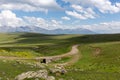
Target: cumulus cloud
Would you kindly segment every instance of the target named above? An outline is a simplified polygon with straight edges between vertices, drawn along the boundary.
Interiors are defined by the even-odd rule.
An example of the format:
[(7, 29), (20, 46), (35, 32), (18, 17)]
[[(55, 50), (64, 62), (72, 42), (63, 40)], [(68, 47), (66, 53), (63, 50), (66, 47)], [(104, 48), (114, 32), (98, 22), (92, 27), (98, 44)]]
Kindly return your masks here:
[(50, 29), (55, 29), (63, 27), (62, 26), (62, 21), (58, 21), (53, 19), (52, 20), (48, 20), (38, 17), (40, 18), (34, 17), (28, 17), (26, 15), (23, 19), (26, 24), (26, 26), (41, 27), (39, 28)]
[(54, 10), (61, 9), (61, 7), (57, 4), (56, 0), (1, 0), (0, 3), (1, 7), (0, 8), (1, 10), (5, 9), (12, 10), (20, 10), (29, 12), (30, 11), (40, 11), (47, 12), (49, 10)]
[(83, 5), (81, 6), (87, 7), (85, 6), (92, 8), (96, 8), (97, 9), (102, 13), (116, 13), (120, 12), (120, 3), (116, 2), (115, 4), (111, 4), (113, 3), (109, 0), (75, 0), (77, 1), (71, 0), (64, 0), (62, 1), (68, 2), (72, 4)]
[(35, 27), (35, 26), (46, 29), (56, 29), (60, 28), (65, 29), (73, 29), (77, 28), (75, 29), (80, 28), (88, 29), (90, 30), (99, 33), (97, 32), (102, 33), (115, 33), (120, 32), (120, 21), (116, 22), (114, 21), (110, 22), (106, 22), (97, 24), (86, 25), (82, 25), (76, 24), (78, 25), (72, 24), (74, 25), (70, 24), (63, 24), (63, 22), (58, 20), (52, 19), (53, 20), (48, 20), (38, 17), (40, 18), (35, 17), (31, 17), (25, 16), (21, 18), (16, 16), (16, 14), (9, 10), (4, 10), (0, 12), (0, 26), (9, 26), (13, 27), (28, 26)]
[(49, 27), (52, 29), (55, 29), (63, 27), (62, 26), (62, 21), (58, 21), (53, 19), (53, 21), (52, 19), (49, 23)]
[(114, 5), (111, 5), (113, 4), (109, 1), (111, 0), (91, 0), (91, 2), (94, 6), (98, 8), (100, 12), (105, 13), (115, 13), (120, 12), (120, 8), (118, 6), (115, 5), (117, 4), (119, 3), (117, 3)]
[(52, 20), (48, 20), (38, 17), (40, 18), (36, 17), (30, 17), (26, 16), (22, 17), (21, 18), (16, 16), (16, 14), (9, 10), (4, 10), (0, 12), (0, 26), (5, 26), (16, 27), (25, 26), (29, 26), (38, 27), (46, 29), (55, 29), (63, 27), (62, 26), (62, 21), (58, 21), (53, 19)]
[(69, 17), (65, 16), (60, 19), (67, 20), (71, 20)]
[(38, 27), (46, 29), (53, 29), (62, 28), (63, 26), (62, 21), (58, 21), (53, 19), (52, 20), (48, 20), (38, 17), (40, 18), (36, 17), (30, 17), (26, 16), (22, 17), (21, 18), (16, 16), (16, 14), (9, 10), (4, 10), (0, 12), (0, 26), (7, 26), (14, 27), (27, 26)]
[(17, 17), (16, 14), (15, 14), (12, 12), (8, 10), (3, 10), (5, 11), (1, 11), (0, 16), (0, 25), (3, 26), (10, 26), (15, 27), (25, 25), (24, 21), (20, 18)]
[(47, 22), (48, 23), (45, 19), (42, 18), (30, 17), (24, 16), (23, 20), (24, 18), (24, 22), (26, 22), (26, 25), (29, 26), (35, 26), (43, 28), (47, 28), (48, 26)]
[(74, 17), (80, 19), (92, 19), (96, 17), (96, 13), (91, 9), (93, 8), (83, 8), (82, 6), (76, 5), (72, 5), (71, 7), (75, 10), (73, 11), (66, 11), (66, 14)]
[(75, 11), (66, 11), (66, 14), (79, 19), (85, 19), (87, 18), (83, 16)]

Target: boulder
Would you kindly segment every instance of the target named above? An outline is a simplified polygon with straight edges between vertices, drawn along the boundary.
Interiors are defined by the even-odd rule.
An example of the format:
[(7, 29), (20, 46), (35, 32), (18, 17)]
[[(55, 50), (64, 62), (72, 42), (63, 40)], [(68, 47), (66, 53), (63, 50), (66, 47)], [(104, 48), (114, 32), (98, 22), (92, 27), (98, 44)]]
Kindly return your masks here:
[(47, 70), (40, 70), (38, 71), (29, 71), (21, 74), (16, 77), (15, 76), (15, 80), (23, 80), (29, 78), (39, 78), (47, 80), (48, 76), (49, 78)]

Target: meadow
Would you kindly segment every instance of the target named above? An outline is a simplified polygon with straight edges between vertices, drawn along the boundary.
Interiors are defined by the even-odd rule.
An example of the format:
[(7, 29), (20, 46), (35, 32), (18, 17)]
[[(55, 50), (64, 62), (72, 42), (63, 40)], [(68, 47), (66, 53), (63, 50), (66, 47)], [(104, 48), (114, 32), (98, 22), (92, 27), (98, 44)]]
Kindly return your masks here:
[[(82, 57), (75, 63), (69, 66), (66, 66), (67, 73), (64, 75), (57, 76), (53, 74), (56, 78), (56, 79), (61, 78), (62, 78), (65, 80), (119, 80), (120, 78), (120, 53), (120, 34), (110, 34), (90, 35), (63, 35), (49, 35), (45, 34), (29, 33), (6, 33), (1, 33), (0, 36), (0, 56), (14, 57), (31, 58), (39, 57), (44, 56), (50, 56), (63, 54), (71, 50), (71, 47), (76, 44), (79, 44), (79, 55), (82, 55)], [(32, 67), (29, 65), (23, 63), (23, 62), (20, 64), (15, 61), (12, 61), (0, 59), (0, 76), (2, 79), (3, 80), (7, 80), (8, 77), (10, 80), (14, 80), (14, 77), (23, 72), (34, 70), (38, 70), (41, 68), (36, 67)], [(69, 61), (72, 58), (70, 57), (66, 57), (68, 58), (64, 58), (61, 60), (52, 63), (61, 63)], [(28, 61), (28, 63), (32, 63), (32, 61)]]

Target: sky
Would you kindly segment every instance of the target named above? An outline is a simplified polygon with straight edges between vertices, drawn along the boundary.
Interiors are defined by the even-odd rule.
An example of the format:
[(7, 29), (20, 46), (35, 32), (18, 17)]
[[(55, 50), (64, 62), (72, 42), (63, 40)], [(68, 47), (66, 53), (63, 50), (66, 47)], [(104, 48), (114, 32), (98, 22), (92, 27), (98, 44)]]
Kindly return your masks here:
[(76, 29), (81, 28), (88, 29), (95, 32), (114, 33), (120, 33), (120, 0), (0, 0), (0, 26), (9, 26), (14, 27), (27, 26), (31, 26), (35, 27), (35, 26), (50, 30), (53, 29), (59, 29), (57, 28), (66, 29)]

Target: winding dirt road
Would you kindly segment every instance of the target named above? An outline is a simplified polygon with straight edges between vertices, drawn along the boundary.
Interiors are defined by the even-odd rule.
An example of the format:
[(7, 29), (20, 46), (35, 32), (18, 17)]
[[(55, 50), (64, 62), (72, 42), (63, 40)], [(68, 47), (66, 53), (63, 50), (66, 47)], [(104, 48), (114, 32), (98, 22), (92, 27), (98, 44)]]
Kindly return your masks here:
[(70, 52), (60, 55), (52, 56), (40, 57), (36, 57), (36, 59), (43, 59), (46, 58), (44, 59), (51, 58), (61, 58), (73, 55), (77, 54), (79, 52), (78, 47), (80, 45), (75, 45), (73, 46), (72, 47), (72, 48)]
[(69, 61), (65, 63), (60, 64), (63, 65), (67, 65), (72, 64), (79, 60), (80, 56), (81, 57), (79, 53), (78, 46), (80, 45), (73, 45), (71, 51), (67, 53), (61, 55), (51, 56), (42, 57), (30, 58), (25, 58), (15, 57), (1, 56), (0, 55), (0, 59), (14, 60), (34, 60), (47, 59), (51, 59), (62, 58), (72, 56), (72, 59)]

